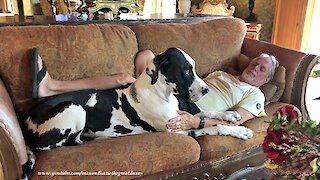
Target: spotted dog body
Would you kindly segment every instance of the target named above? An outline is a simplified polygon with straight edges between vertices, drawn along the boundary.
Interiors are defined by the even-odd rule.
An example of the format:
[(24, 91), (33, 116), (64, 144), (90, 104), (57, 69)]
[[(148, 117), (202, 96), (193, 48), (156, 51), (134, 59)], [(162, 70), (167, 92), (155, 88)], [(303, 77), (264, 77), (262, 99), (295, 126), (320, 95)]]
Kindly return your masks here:
[(150, 63), (146, 69), (134, 83), (120, 88), (107, 90), (83, 90), (42, 98), (37, 101), (30, 111), (30, 115), (25, 122), (25, 132), (28, 146), (33, 150), (46, 150), (65, 145), (73, 145), (81, 143), (80, 135), (92, 137), (106, 136), (110, 137), (161, 131), (167, 131), (166, 124), (168, 120), (178, 115), (178, 101), (175, 95), (192, 102), (197, 101), (208, 92), (208, 87), (196, 74), (194, 68), (194, 62), (191, 57), (179, 49), (171, 48), (162, 54), (155, 57), (153, 63)]
[[(159, 55), (157, 55), (135, 82), (120, 88), (105, 90), (81, 90), (43, 98), (40, 98), (31, 109), (29, 118), (28, 116), (23, 127), (27, 145), (33, 150), (37, 151), (50, 149), (66, 145), (74, 145), (82, 143), (79, 136), (99, 137), (104, 136), (111, 137), (146, 133), (162, 131), (167, 131), (166, 126), (167, 121), (172, 118), (178, 116), (179, 104), (176, 96), (190, 102), (195, 102), (202, 98), (209, 90), (208, 86), (195, 74), (195, 63), (192, 58), (180, 49), (175, 48), (171, 48)], [(245, 132), (234, 127), (230, 130), (226, 130), (229, 126), (215, 126), (200, 130), (184, 131), (178, 133), (189, 134), (192, 132), (198, 136), (206, 134), (230, 134), (243, 139)], [(240, 131), (236, 133), (232, 133), (232, 131)]]

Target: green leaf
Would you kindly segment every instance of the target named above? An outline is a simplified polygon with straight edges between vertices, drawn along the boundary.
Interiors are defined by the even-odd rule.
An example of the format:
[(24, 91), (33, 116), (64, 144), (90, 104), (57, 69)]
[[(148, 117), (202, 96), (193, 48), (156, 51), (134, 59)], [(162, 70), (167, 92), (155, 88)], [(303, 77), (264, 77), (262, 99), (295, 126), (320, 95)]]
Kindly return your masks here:
[(307, 123), (307, 120), (305, 118), (303, 121), (302, 119), (301, 126), (304, 127), (305, 127)]
[(311, 168), (312, 167), (314, 173), (317, 172), (318, 168), (317, 162), (318, 160), (318, 158), (313, 159), (310, 163)]
[(309, 175), (308, 180), (317, 180), (317, 179), (310, 176)]
[(285, 114), (284, 117), (282, 119), (283, 123), (282, 121), (282, 125), (286, 125), (288, 123), (287, 118), (287, 116)]
[(280, 118), (274, 118), (273, 121), (276, 125), (277, 124), (280, 122)]
[(311, 121), (310, 126), (312, 128), (318, 127), (317, 126), (317, 125), (316, 121)]
[(277, 115), (277, 119), (280, 120), (281, 116), (280, 112), (278, 112)]
[(273, 130), (274, 128), (274, 124), (271, 124), (270, 126), (270, 130)]
[(314, 72), (316, 76), (320, 77), (320, 70), (315, 70), (317, 71), (312, 71)]
[(279, 124), (275, 124), (274, 127), (275, 130), (279, 130), (281, 127), (281, 125)]

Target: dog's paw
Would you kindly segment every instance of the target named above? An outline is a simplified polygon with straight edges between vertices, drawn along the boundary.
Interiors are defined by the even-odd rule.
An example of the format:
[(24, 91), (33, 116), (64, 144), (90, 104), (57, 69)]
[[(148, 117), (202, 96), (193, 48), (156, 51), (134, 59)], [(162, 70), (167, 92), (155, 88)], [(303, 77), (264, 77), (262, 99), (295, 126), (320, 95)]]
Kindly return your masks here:
[(247, 140), (253, 137), (253, 131), (250, 129), (243, 126), (239, 126), (238, 125), (239, 129), (237, 133), (238, 134), (237, 137), (243, 139), (243, 140)]
[(79, 139), (80, 140), (76, 140), (75, 142), (77, 145), (82, 144), (83, 144), (83, 141)]
[(252, 130), (246, 127), (242, 126), (237, 126), (223, 125), (219, 124), (216, 126), (218, 129), (220, 134), (225, 135), (231, 135), (231, 136), (245, 140), (247, 140), (253, 137), (253, 133)]
[(235, 123), (240, 120), (241, 120), (241, 118), (240, 114), (236, 111), (227, 111), (223, 113), (222, 116), (223, 120), (228, 121), (234, 123)]
[(195, 116), (200, 117), (205, 117), (217, 119), (226, 121), (230, 122), (235, 123), (240, 120), (241, 120), (241, 118), (240, 114), (236, 111), (232, 111), (218, 112), (208, 111), (204, 111), (206, 112), (201, 112), (195, 115)]

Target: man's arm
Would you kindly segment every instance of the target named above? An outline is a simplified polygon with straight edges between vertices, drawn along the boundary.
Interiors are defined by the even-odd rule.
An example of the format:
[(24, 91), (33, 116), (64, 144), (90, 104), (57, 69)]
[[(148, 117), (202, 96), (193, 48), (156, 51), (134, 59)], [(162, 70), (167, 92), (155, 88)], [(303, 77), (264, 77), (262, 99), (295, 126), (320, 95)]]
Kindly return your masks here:
[(234, 125), (238, 125), (242, 124), (248, 120), (249, 120), (255, 117), (252, 113), (245, 109), (241, 107), (239, 107), (235, 110), (240, 114), (241, 118), (239, 122), (238, 120)]
[[(179, 115), (180, 116), (170, 119), (168, 124), (167, 125), (167, 129), (170, 129), (174, 131), (193, 129), (194, 129), (198, 128), (200, 123), (200, 118), (189, 113), (185, 111), (178, 111)], [(241, 119), (235, 123), (231, 123), (226, 121), (213, 118), (205, 117), (205, 122), (204, 127), (208, 127), (219, 124), (226, 125), (239, 125), (245, 122), (250, 119), (254, 118), (255, 116), (244, 108), (239, 107), (235, 110), (240, 114), (241, 118)]]
[[(192, 129), (196, 129), (199, 127), (200, 123), (200, 117), (195, 116), (185, 111), (178, 111), (179, 115), (179, 116), (176, 117), (169, 120), (166, 126), (167, 126), (167, 129), (171, 129), (172, 131), (176, 131)], [(229, 123), (227, 122), (222, 120), (211, 118), (205, 117), (205, 122), (204, 127), (207, 127), (212, 126), (218, 124), (223, 124), (227, 125)]]

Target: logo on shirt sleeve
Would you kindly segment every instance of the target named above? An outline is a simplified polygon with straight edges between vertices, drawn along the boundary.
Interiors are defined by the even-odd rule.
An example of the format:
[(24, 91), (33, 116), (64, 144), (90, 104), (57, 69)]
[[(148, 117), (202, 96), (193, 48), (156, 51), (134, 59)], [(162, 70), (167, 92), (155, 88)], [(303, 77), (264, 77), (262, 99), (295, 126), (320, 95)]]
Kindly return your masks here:
[(261, 104), (259, 103), (258, 104), (257, 102), (256, 107), (258, 110), (261, 108)]

